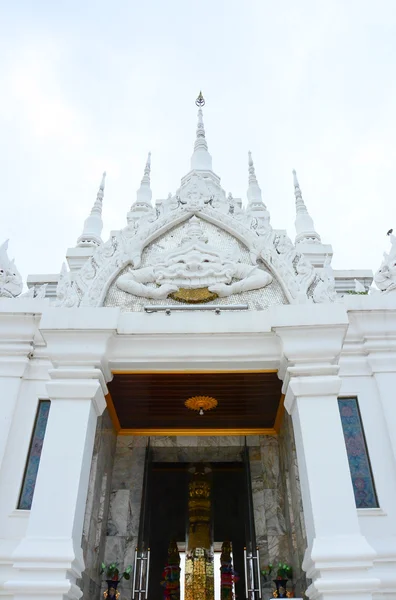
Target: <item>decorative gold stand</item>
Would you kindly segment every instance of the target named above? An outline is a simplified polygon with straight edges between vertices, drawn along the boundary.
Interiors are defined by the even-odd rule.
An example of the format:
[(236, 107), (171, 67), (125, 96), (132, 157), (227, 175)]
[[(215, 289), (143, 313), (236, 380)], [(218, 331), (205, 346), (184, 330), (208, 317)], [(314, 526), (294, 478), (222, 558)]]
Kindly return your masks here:
[(211, 525), (211, 513), (210, 484), (208, 476), (202, 466), (195, 468), (189, 487), (189, 499), (188, 504), (189, 520), (185, 573), (185, 600), (214, 600), (214, 561)]

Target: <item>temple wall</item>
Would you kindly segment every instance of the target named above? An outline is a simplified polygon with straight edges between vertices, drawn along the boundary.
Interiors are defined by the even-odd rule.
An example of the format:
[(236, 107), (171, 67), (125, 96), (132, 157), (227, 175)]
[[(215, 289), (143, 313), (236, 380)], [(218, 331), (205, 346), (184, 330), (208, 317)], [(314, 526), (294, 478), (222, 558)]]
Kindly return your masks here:
[(291, 563), (293, 567), (293, 582), (295, 586), (296, 596), (302, 596), (308, 586), (307, 580), (304, 572), (301, 567), (307, 546), (307, 542), (302, 501), (300, 481), (292, 423), (290, 415), (285, 411), (282, 426), (279, 437), (280, 459), (281, 471), (283, 475), (283, 484), (285, 488), (285, 511), (286, 519), (289, 525), (290, 541), (292, 550), (291, 557)]
[(151, 443), (153, 450), (153, 460), (161, 462), (229, 462), (242, 460), (241, 455), (244, 445), (244, 436), (160, 436), (151, 438)]
[(82, 579), (79, 583), (83, 592), (83, 600), (91, 600), (98, 599), (100, 595), (101, 585), (100, 565), (104, 558), (107, 525), (113, 467), (117, 438), (107, 410), (98, 419), (90, 475), (82, 539), (82, 546), (86, 568), (82, 575)]
[(259, 436), (259, 445), (250, 448), (252, 483), (257, 543), (260, 549), (261, 561), (263, 566), (281, 557), (289, 555), (289, 550), (287, 533), (284, 510), (284, 496), (283, 483), (281, 479), (279, 455), (279, 444), (276, 436)]
[[(138, 539), (145, 457), (147, 438), (143, 436), (118, 436), (117, 440), (111, 484), (111, 489), (107, 525), (105, 532), (105, 544), (104, 561), (107, 565), (112, 562), (120, 562), (120, 568), (126, 567), (133, 564), (135, 550)], [(123, 580), (122, 585), (123, 595), (129, 596), (132, 584), (132, 580), (127, 581)]]

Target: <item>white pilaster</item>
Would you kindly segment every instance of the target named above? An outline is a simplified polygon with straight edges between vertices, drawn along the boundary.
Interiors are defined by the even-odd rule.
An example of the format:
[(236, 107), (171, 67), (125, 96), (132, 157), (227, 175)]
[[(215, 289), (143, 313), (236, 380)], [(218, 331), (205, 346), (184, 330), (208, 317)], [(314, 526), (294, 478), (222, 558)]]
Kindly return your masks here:
[(106, 381), (110, 376), (106, 367), (108, 343), (116, 327), (118, 310), (98, 309), (93, 311), (52, 309), (43, 315), (40, 329), (47, 344), (47, 350), (53, 364), (58, 367), (49, 371), (51, 379), (46, 385), (51, 405), (32, 505), (26, 535), (16, 549), (13, 556), (14, 576), (3, 585), (17, 600), (31, 600), (40, 595), (52, 600), (77, 599), (81, 597), (81, 591), (75, 584), (84, 569), (81, 542), (85, 509), (97, 418), (105, 408)]
[(367, 361), (377, 385), (386, 425), (396, 465), (396, 415), (394, 395), (396, 388), (396, 325), (395, 294), (381, 294), (377, 293), (369, 296), (357, 296), (348, 298), (349, 316), (354, 345), (360, 347), (363, 354), (367, 357)]
[[(0, 469), (2, 462), (15, 409), (22, 379), (29, 361), (29, 355), (33, 348), (33, 340), (37, 326), (38, 318), (34, 313), (39, 307), (32, 307), (32, 301), (6, 299), (0, 301)], [(32, 313), (29, 314), (29, 307)]]
[(368, 362), (371, 368), (378, 388), (380, 400), (382, 407), (396, 466), (396, 410), (395, 401), (396, 379), (396, 351), (394, 352), (381, 352), (377, 353), (371, 352), (368, 356)]
[(331, 600), (343, 598), (353, 598), (357, 600), (370, 600), (379, 582), (370, 576), (369, 572), (376, 554), (360, 531), (338, 405), (338, 395), (341, 385), (336, 362), (341, 349), (346, 330), (346, 319), (339, 315), (339, 307), (327, 306), (328, 323), (315, 326), (276, 327), (275, 331), (282, 341), (285, 362), (283, 370), (286, 409), (292, 417), (300, 476), (308, 543), (303, 566), (312, 582), (307, 591), (308, 597), (317, 600)]

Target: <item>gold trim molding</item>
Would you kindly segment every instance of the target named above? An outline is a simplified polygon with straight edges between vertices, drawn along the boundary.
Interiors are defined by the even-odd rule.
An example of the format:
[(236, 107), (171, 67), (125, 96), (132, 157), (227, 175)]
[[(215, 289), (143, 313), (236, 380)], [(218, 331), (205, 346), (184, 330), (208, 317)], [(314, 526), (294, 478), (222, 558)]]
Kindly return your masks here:
[(277, 373), (278, 369), (238, 369), (234, 370), (226, 369), (203, 369), (181, 369), (175, 370), (165, 369), (147, 370), (143, 369), (133, 370), (120, 370), (116, 369), (111, 371), (113, 375), (144, 374), (168, 374), (172, 375), (177, 374), (188, 374), (192, 373), (197, 374), (222, 374), (226, 373), (230, 374), (249, 373)]
[(252, 435), (277, 435), (275, 428), (260, 428), (238, 429), (225, 428), (223, 429), (204, 429), (186, 428), (184, 429), (121, 429), (118, 431), (118, 435), (129, 436), (211, 436)]

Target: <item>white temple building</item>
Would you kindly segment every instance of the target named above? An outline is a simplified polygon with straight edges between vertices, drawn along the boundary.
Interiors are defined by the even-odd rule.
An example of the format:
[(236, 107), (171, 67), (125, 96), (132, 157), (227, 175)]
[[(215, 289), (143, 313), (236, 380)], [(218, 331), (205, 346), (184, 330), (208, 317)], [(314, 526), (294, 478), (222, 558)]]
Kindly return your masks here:
[[(219, 572), (221, 544), (231, 541), (234, 575), (230, 598), (257, 600), (275, 597), (278, 563), (292, 567), (284, 593), (316, 600), (396, 600), (396, 237), (389, 231), (389, 247), (374, 278), (370, 270), (340, 271), (331, 269), (332, 245), (322, 240), (305, 203), (295, 170), (293, 175), (296, 239), (271, 226), (269, 209), (264, 202), (250, 151), (247, 155), (247, 199), (227, 195), (213, 169), (205, 133), (200, 94), (197, 127), (190, 171), (182, 177), (179, 187), (165, 199), (153, 201), (150, 185), (151, 157), (149, 153), (136, 199), (107, 241), (102, 239), (102, 209), (105, 204), (105, 172), (91, 211), (74, 246), (69, 248), (60, 274), (32, 274), (27, 279), (28, 292), (23, 293), (23, 279), (9, 257), (7, 241), (0, 248), (0, 593), (3, 600), (78, 600), (99, 600), (107, 589), (100, 565), (117, 562), (121, 571), (131, 564), (133, 577), (120, 583), (121, 600), (160, 600), (164, 596), (163, 573), (170, 541), (175, 540), (182, 559), (182, 600), (226, 599), (220, 575), (192, 596), (183, 562), (191, 548), (191, 506), (191, 472), (207, 477), (208, 540), (205, 557)], [(272, 563), (272, 574), (262, 575)]]

